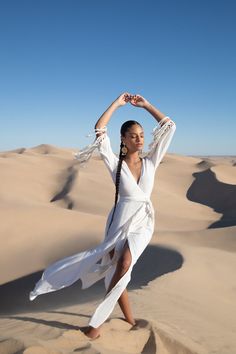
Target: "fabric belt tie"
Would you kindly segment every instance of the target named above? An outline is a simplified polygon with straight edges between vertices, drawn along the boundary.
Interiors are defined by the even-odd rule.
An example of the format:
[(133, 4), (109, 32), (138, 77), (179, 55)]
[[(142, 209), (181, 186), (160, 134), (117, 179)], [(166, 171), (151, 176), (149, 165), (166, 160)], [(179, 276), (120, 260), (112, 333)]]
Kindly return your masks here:
[[(125, 202), (136, 201), (145, 203), (147, 215), (154, 220), (154, 209), (151, 201), (149, 197), (143, 196), (144, 197), (138, 196), (120, 196), (118, 201)], [(94, 272), (102, 273), (108, 271), (111, 266), (116, 263), (118, 259), (118, 255), (114, 255), (112, 259), (106, 265), (96, 264), (90, 269)], [(126, 226), (124, 231), (126, 232), (124, 233), (128, 233), (129, 227), (131, 225), (134, 215), (133, 216)], [(138, 212), (136, 211), (135, 215)], [(139, 207), (138, 210), (140, 209)]]
[(145, 196), (141, 197), (142, 196), (120, 196), (119, 199), (119, 201), (126, 201), (130, 202), (131, 201), (144, 202), (146, 205), (146, 211), (148, 215), (154, 219), (154, 209), (151, 201), (149, 197)]

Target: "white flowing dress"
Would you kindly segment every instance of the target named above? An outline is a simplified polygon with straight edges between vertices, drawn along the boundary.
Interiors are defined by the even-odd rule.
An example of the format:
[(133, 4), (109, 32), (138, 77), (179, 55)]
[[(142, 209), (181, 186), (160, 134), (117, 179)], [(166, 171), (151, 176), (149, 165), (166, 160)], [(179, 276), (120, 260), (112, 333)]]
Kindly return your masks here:
[[(95, 328), (99, 327), (109, 316), (113, 310), (116, 303), (129, 282), (131, 278), (131, 273), (134, 265), (150, 241), (154, 230), (154, 210), (150, 198), (153, 187), (155, 172), (167, 150), (176, 129), (176, 123), (166, 115), (153, 130), (153, 140), (149, 146), (149, 151), (142, 159), (142, 167), (141, 174), (138, 183), (124, 160), (122, 163), (119, 190), (119, 195), (113, 220), (109, 230), (108, 227), (112, 216), (114, 205), (110, 211), (106, 222), (104, 239), (100, 244), (93, 248), (67, 257), (55, 262), (47, 267), (42, 274), (41, 279), (37, 282), (33, 291), (31, 291), (29, 297), (31, 301), (41, 294), (59, 290), (72, 284), (79, 279), (81, 279), (83, 289), (87, 288), (99, 280), (103, 278), (106, 290), (107, 290), (116, 268), (117, 263), (125, 243), (127, 239), (132, 258), (130, 267), (113, 288), (109, 291), (96, 309), (90, 320), (89, 325)], [(83, 149), (80, 152), (74, 153), (74, 157), (79, 160), (82, 164), (89, 159), (96, 148), (99, 150), (101, 156), (111, 175), (112, 179), (115, 185), (116, 172), (119, 159), (112, 150), (109, 137), (107, 133), (107, 127), (96, 130), (103, 132), (94, 142)], [(111, 260), (109, 253), (114, 248), (114, 254)]]

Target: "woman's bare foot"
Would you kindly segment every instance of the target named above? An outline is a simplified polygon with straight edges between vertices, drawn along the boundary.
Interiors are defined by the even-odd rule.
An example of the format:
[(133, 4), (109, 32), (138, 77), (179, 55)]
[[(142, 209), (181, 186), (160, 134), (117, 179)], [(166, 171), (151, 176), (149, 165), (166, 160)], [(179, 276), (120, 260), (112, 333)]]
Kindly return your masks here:
[(96, 338), (100, 337), (100, 329), (98, 328), (94, 328), (90, 326), (89, 325), (88, 330), (87, 328), (84, 332), (84, 334), (87, 336), (92, 339), (96, 339)]

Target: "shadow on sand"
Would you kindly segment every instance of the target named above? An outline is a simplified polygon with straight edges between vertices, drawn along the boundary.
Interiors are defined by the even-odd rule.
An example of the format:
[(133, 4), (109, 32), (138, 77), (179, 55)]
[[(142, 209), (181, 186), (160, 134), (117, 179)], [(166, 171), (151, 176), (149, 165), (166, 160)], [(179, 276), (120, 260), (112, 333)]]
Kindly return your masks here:
[[(42, 271), (29, 275), (7, 283), (0, 286), (0, 315), (29, 312), (53, 310), (65, 306), (70, 306), (91, 301), (96, 301), (103, 298), (105, 294), (104, 279), (100, 280), (89, 288), (81, 290), (81, 281), (79, 280), (70, 286), (60, 290), (39, 296), (33, 301), (29, 301), (29, 293), (34, 288), (35, 284), (41, 277)], [(137, 289), (146, 285), (151, 281), (167, 273), (172, 272), (180, 268), (183, 263), (183, 258), (181, 254), (174, 250), (158, 246), (150, 245), (144, 251), (133, 268), (131, 281), (128, 285), (128, 290)]]
[(208, 226), (208, 229), (213, 228), (218, 228), (234, 226), (236, 225), (236, 185), (229, 184), (218, 181), (214, 172), (209, 168), (204, 171), (193, 173), (195, 180), (190, 187), (186, 195), (189, 200), (195, 202), (208, 206), (214, 209), (217, 213), (222, 213), (222, 217), (217, 221)]

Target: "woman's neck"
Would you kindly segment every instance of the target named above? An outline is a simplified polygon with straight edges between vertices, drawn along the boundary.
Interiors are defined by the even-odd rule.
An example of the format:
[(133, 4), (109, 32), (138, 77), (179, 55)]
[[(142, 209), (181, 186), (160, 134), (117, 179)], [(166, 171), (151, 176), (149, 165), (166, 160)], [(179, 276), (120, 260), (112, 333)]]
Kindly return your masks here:
[(127, 153), (125, 157), (124, 158), (125, 161), (132, 163), (137, 163), (141, 161), (141, 159), (138, 153), (139, 152), (135, 152), (133, 153)]

